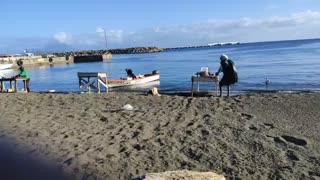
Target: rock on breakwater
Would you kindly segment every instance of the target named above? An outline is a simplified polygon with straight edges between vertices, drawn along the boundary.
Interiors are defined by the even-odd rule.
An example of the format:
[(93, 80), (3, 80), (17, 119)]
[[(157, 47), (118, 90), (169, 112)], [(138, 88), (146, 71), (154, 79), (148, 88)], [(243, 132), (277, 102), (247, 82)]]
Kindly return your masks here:
[(157, 47), (134, 47), (130, 48), (117, 49), (101, 50), (91, 50), (81, 51), (63, 52), (59, 52), (53, 53), (54, 55), (59, 56), (83, 56), (98, 55), (109, 54), (107, 53), (116, 54), (124, 54), (141, 53), (145, 53), (162, 52), (163, 50), (164, 49)]

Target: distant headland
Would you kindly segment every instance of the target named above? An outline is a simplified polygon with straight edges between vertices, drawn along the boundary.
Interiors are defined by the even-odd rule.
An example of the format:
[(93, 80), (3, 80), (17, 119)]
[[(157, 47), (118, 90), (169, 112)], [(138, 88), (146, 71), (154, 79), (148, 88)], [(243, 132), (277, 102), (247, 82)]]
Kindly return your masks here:
[(238, 45), (241, 43), (239, 42), (223, 42), (221, 43), (213, 43), (205, 45), (195, 46), (186, 46), (180, 47), (168, 48), (164, 48), (164, 50), (170, 50), (183, 49), (198, 48), (212, 47), (217, 46), (223, 46), (234, 45)]
[(170, 48), (150, 47), (141, 47), (121, 48), (116, 49), (100, 50), (87, 50), (81, 51), (61, 52), (51, 53), (59, 57), (64, 56), (83, 56), (100, 55), (109, 53), (114, 54), (125, 54), (144, 53), (150, 53), (161, 52), (170, 50), (181, 49), (200, 48), (218, 46), (237, 45), (241, 44), (239, 43), (241, 42), (225, 42), (221, 43), (214, 43), (205, 45), (197, 46), (192, 46), (176, 47)]

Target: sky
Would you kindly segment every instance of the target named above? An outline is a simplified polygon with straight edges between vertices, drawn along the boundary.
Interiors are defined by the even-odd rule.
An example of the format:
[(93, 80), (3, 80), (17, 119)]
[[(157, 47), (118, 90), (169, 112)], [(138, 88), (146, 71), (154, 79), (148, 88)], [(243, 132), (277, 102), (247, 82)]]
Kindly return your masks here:
[[(22, 53), (23, 50), (45, 52), (113, 48), (124, 48), (142, 46), (172, 47), (206, 45), (210, 43), (236, 41), (241, 43), (247, 42), (320, 38), (320, 16), (320, 0), (205, 0), (163, 0), (159, 1), (143, 0), (24, 0), (0, 0), (0, 7), (0, 53)], [(105, 38), (105, 33), (107, 38), (107, 48)]]

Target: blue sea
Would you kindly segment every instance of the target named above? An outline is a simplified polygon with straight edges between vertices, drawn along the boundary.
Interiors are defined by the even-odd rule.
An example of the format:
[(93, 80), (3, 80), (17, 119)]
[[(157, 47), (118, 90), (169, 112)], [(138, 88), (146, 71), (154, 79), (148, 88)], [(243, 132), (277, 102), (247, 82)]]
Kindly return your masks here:
[[(201, 67), (208, 67), (210, 72), (213, 73), (217, 71), (220, 65), (219, 57), (223, 53), (228, 55), (236, 64), (240, 81), (232, 87), (233, 91), (262, 90), (299, 91), (299, 90), (314, 91), (320, 91), (320, 39), (314, 39), (312, 40), (303, 40), (249, 43), (244, 43), (239, 45), (208, 47), (203, 48), (172, 50), (159, 53), (131, 54), (113, 55), (112, 62), (100, 62), (47, 66), (28, 68), (31, 79), (30, 83), (31, 91), (47, 91), (51, 90), (60, 91), (79, 91), (77, 72), (108, 72), (109, 79), (113, 79), (126, 76), (125, 68), (131, 68), (135, 74), (141, 74), (150, 73), (154, 70), (158, 70), (161, 74), (160, 81), (142, 86), (132, 87), (126, 90), (139, 90), (143, 91), (151, 87), (156, 86), (162, 91), (189, 91), (191, 87), (191, 76), (200, 71)], [(214, 89), (212, 84), (200, 84), (200, 88), (206, 90)], [(267, 86), (264, 84), (266, 78), (272, 82)], [(18, 72), (5, 72), (3, 74), (14, 74)], [(113, 92), (119, 89), (112, 89)]]

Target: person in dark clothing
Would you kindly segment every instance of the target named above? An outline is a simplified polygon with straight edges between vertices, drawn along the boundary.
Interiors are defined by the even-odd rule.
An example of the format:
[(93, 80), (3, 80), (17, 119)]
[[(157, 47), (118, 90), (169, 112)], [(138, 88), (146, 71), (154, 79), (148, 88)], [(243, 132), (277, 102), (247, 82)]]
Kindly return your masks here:
[(21, 77), (26, 79), (26, 85), (25, 89), (26, 88), (25, 90), (28, 92), (30, 92), (30, 85), (29, 87), (30, 78), (28, 72), (23, 68), (25, 67), (21, 66), (19, 67), (20, 73), (16, 76), (15, 76), (16, 78)]
[(132, 78), (135, 79), (136, 79), (136, 76), (132, 73), (134, 72), (130, 69), (125, 69), (127, 73), (127, 76)]
[(236, 69), (235, 63), (231, 60), (229, 59), (227, 55), (223, 54), (222, 54), (220, 58), (221, 61), (220, 62), (221, 65), (218, 71), (214, 74), (217, 75), (221, 72), (223, 72), (223, 76), (219, 83), (220, 97), (222, 96), (222, 86), (227, 86), (227, 96), (229, 96), (230, 90), (230, 85), (235, 84), (237, 81), (238, 83), (238, 75)]

